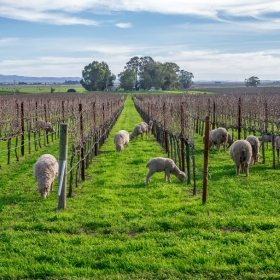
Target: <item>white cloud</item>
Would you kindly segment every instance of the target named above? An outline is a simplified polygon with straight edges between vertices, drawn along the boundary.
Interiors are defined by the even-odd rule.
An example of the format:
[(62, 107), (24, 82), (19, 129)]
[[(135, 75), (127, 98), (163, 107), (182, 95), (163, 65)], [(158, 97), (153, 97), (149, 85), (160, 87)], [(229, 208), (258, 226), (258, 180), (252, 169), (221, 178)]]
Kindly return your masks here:
[(123, 28), (131, 28), (132, 27), (131, 23), (118, 23), (114, 25), (118, 26), (116, 27)]
[[(180, 68), (194, 73), (194, 80), (233, 80), (244, 81), (244, 79), (253, 75), (257, 76), (261, 79), (272, 79), (279, 80), (280, 66), (280, 51), (276, 49), (265, 50), (256, 52), (241, 52), (237, 53), (223, 52), (213, 49), (188, 49), (186, 52), (186, 46), (154, 46), (153, 48), (145, 47), (126, 46), (125, 48), (115, 45), (107, 45), (103, 44), (98, 47), (93, 46), (97, 44), (92, 43), (92, 53), (81, 51), (82, 57), (75, 54), (71, 56), (40, 56), (29, 59), (12, 59), (0, 61), (1, 74), (13, 74), (31, 76), (45, 76), (80, 76), (84, 67), (94, 60), (101, 62), (104, 61), (108, 64), (111, 71), (116, 75), (123, 71), (125, 65), (136, 53), (140, 56), (150, 55), (155, 61), (162, 62), (176, 62)], [(79, 44), (70, 46), (79, 49)], [(62, 39), (61, 45), (65, 45)]]
[(0, 7), (0, 16), (18, 20), (34, 22), (42, 22), (51, 24), (56, 25), (91, 25), (95, 26), (99, 23), (96, 21), (69, 16), (65, 14), (61, 13), (40, 12), (32, 10), (24, 9), (21, 10), (16, 8), (6, 7)]
[[(259, 17), (268, 13), (275, 13), (280, 12), (280, 0), (246, 0), (244, 4), (244, 0), (198, 0), (194, 1), (176, 0), (155, 0), (151, 1), (127, 0), (108, 0), (104, 1), (94, 0), (47, 0), (49, 1), (41, 0), (32, 1), (28, 0), (0, 0), (0, 16), (9, 18), (33, 21), (38, 21), (47, 22), (51, 24), (78, 24), (95, 25), (97, 22), (77, 17), (72, 18), (70, 14), (84, 12), (98, 13), (102, 12), (107, 13), (119, 11), (142, 12), (146, 12), (168, 14), (192, 15), (210, 18), (217, 20), (226, 16), (237, 17)], [(61, 13), (61, 20), (56, 20), (52, 15), (54, 12)]]

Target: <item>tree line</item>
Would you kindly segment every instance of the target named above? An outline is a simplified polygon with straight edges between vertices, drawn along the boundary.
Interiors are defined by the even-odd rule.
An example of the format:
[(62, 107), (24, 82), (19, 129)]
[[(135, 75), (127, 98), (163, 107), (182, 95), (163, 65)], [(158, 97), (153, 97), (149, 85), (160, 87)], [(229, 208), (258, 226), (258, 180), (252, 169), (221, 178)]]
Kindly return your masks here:
[[(126, 90), (137, 90), (141, 89), (148, 90), (152, 88), (166, 90), (171, 90), (188, 89), (193, 83), (192, 78), (194, 78), (193, 73), (187, 71), (180, 68), (176, 63), (170, 62), (163, 63), (154, 61), (150, 56), (141, 57), (135, 56), (128, 61), (124, 67), (124, 70), (117, 75), (120, 81), (120, 87)], [(82, 72), (83, 79), (80, 82), (85, 89), (89, 91), (103, 90), (107, 90), (112, 86), (116, 76), (111, 72), (107, 63), (103, 62), (94, 61), (86, 66)]]

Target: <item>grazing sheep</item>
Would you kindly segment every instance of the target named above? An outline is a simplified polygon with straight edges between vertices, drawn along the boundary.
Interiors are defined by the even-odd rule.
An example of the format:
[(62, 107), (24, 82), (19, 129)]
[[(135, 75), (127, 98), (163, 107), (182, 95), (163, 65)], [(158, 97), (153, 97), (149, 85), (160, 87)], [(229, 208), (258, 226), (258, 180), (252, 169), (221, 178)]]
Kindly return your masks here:
[(228, 133), (226, 129), (224, 128), (219, 128), (210, 131), (210, 143), (213, 151), (215, 144), (216, 146), (218, 151), (220, 151), (220, 146), (222, 143), (224, 147), (224, 151), (226, 151), (227, 144), (228, 138)]
[(233, 139), (232, 134), (228, 133), (227, 144), (229, 145), (227, 147), (229, 148), (233, 143)]
[(150, 133), (152, 130), (153, 126), (153, 122), (152, 119), (149, 123), (148, 130), (148, 134), (150, 137)]
[(240, 169), (241, 167), (241, 171), (246, 173), (246, 176), (250, 175), (249, 174), (249, 165), (251, 161), (252, 153), (252, 148), (250, 143), (246, 140), (237, 140), (231, 145), (230, 150), (230, 156), (235, 163), (236, 165), (236, 175), (240, 175)]
[(278, 164), (279, 162), (279, 157), (280, 143), (280, 136), (276, 136), (275, 139), (275, 147), (277, 152)]
[(114, 138), (114, 142), (116, 149), (117, 152), (119, 152), (123, 151), (124, 146), (127, 146), (128, 148), (129, 140), (129, 133), (125, 130), (121, 130), (115, 134)]
[[(228, 148), (232, 145), (233, 141), (232, 134), (228, 133), (227, 138), (227, 144), (228, 144), (227, 148)], [(209, 144), (209, 149), (211, 147), (213, 143), (212, 143), (210, 139)], [(205, 134), (203, 137), (203, 144), (205, 141)], [(215, 146), (215, 143), (214, 144)]]
[(253, 135), (251, 135), (246, 138), (246, 139), (251, 145), (252, 149), (252, 153), (251, 164), (254, 164), (255, 165), (258, 161), (260, 155), (259, 151), (260, 145), (259, 141), (257, 137)]
[(143, 141), (143, 136), (145, 132), (146, 134), (146, 140), (148, 137), (148, 133), (149, 135), (150, 128), (149, 128), (151, 124), (149, 125), (145, 122), (141, 122), (141, 123), (135, 126), (132, 133), (130, 135), (130, 140), (132, 140), (136, 137), (137, 140), (138, 134), (139, 136), (140, 134)]
[(153, 158), (149, 160), (146, 166), (149, 170), (148, 174), (146, 176), (146, 183), (147, 185), (150, 181), (150, 177), (156, 172), (163, 172), (164, 170), (165, 174), (164, 177), (165, 181), (171, 182), (170, 175), (170, 173), (175, 175), (180, 181), (184, 181), (185, 177), (186, 179), (186, 174), (180, 170), (172, 159), (160, 157), (156, 157), (158, 158)]
[(263, 142), (267, 144), (267, 150), (268, 148), (268, 142), (272, 142), (272, 135), (270, 134), (264, 134), (257, 139), (261, 142)]
[(55, 179), (58, 175), (58, 163), (55, 157), (50, 154), (42, 154), (37, 161), (34, 166), (34, 175), (38, 183), (37, 189), (41, 194), (41, 196), (44, 200), (48, 194), (49, 195), (50, 192), (53, 188), (53, 184)]
[(53, 127), (51, 123), (47, 122), (46, 122), (43, 120), (39, 120), (37, 121), (36, 122), (36, 128), (38, 129), (42, 129), (46, 131), (47, 132), (51, 133), (55, 133), (55, 129)]
[(278, 130), (280, 130), (280, 118), (278, 118), (276, 122), (276, 127), (277, 125)]

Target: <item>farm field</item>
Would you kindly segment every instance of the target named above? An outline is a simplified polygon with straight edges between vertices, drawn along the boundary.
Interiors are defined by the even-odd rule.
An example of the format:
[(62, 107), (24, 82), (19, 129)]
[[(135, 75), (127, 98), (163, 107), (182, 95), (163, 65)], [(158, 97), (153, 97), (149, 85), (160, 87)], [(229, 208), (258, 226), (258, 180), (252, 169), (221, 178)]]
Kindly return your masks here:
[(50, 93), (52, 88), (54, 89), (54, 93), (58, 93), (67, 92), (68, 89), (75, 89), (77, 93), (78, 92), (84, 92), (85, 90), (80, 84), (70, 85), (51, 84), (53, 85), (16, 85), (16, 87), (13, 86), (15, 85), (0, 85), (0, 95), (3, 94), (14, 94), (15, 90), (17, 94), (24, 94), (29, 93), (27, 94), (34, 93)]
[(197, 196), (192, 196), (193, 179), (190, 184), (180, 182), (171, 174), (172, 183), (164, 182), (162, 173), (157, 173), (152, 176), (150, 184), (145, 185), (145, 177), (147, 173), (146, 162), (153, 157), (168, 157), (153, 136), (146, 140), (134, 139), (122, 153), (116, 153), (113, 141), (114, 134), (121, 129), (131, 132), (136, 124), (142, 121), (129, 95), (126, 101), (124, 109), (98, 156), (93, 158), (93, 162), (86, 171), (86, 180), (73, 190), (73, 197), (67, 199), (67, 209), (57, 211), (57, 178), (54, 191), (44, 201), (40, 198), (33, 175), (33, 166), (39, 156), (44, 153), (51, 153), (58, 158), (58, 140), (16, 162), (6, 165), (6, 154), (0, 152), (0, 279), (280, 279), (279, 205), (280, 193), (279, 177), (280, 164), (278, 163), (275, 170), (271, 168), (272, 156), (270, 148), (266, 152), (266, 163), (251, 166), (249, 178), (242, 174), (236, 178), (234, 164), (227, 153), (210, 150), (209, 161), (208, 201), (203, 205), (201, 195), (203, 171), (203, 146), (201, 136), (195, 135), (197, 184), (198, 192)]

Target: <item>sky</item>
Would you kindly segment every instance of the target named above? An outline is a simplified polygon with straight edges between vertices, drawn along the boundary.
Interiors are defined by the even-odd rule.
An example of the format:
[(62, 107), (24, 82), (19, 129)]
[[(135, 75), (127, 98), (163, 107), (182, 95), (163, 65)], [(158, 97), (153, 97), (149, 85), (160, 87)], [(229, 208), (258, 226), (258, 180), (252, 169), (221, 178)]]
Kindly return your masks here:
[(192, 72), (194, 76), (194, 81), (204, 80), (221, 81), (243, 81), (252, 76), (256, 76), (261, 80), (280, 80), (280, 0), (197, 0), (193, 1), (181, 0), (77, 0), (0, 0), (0, 74), (41, 77), (82, 77), (82, 71), (86, 65), (94, 61), (107, 63), (112, 73), (117, 76), (123, 71), (126, 64), (132, 57), (137, 56), (141, 57), (148, 56), (161, 63), (174, 62), (183, 70)]

